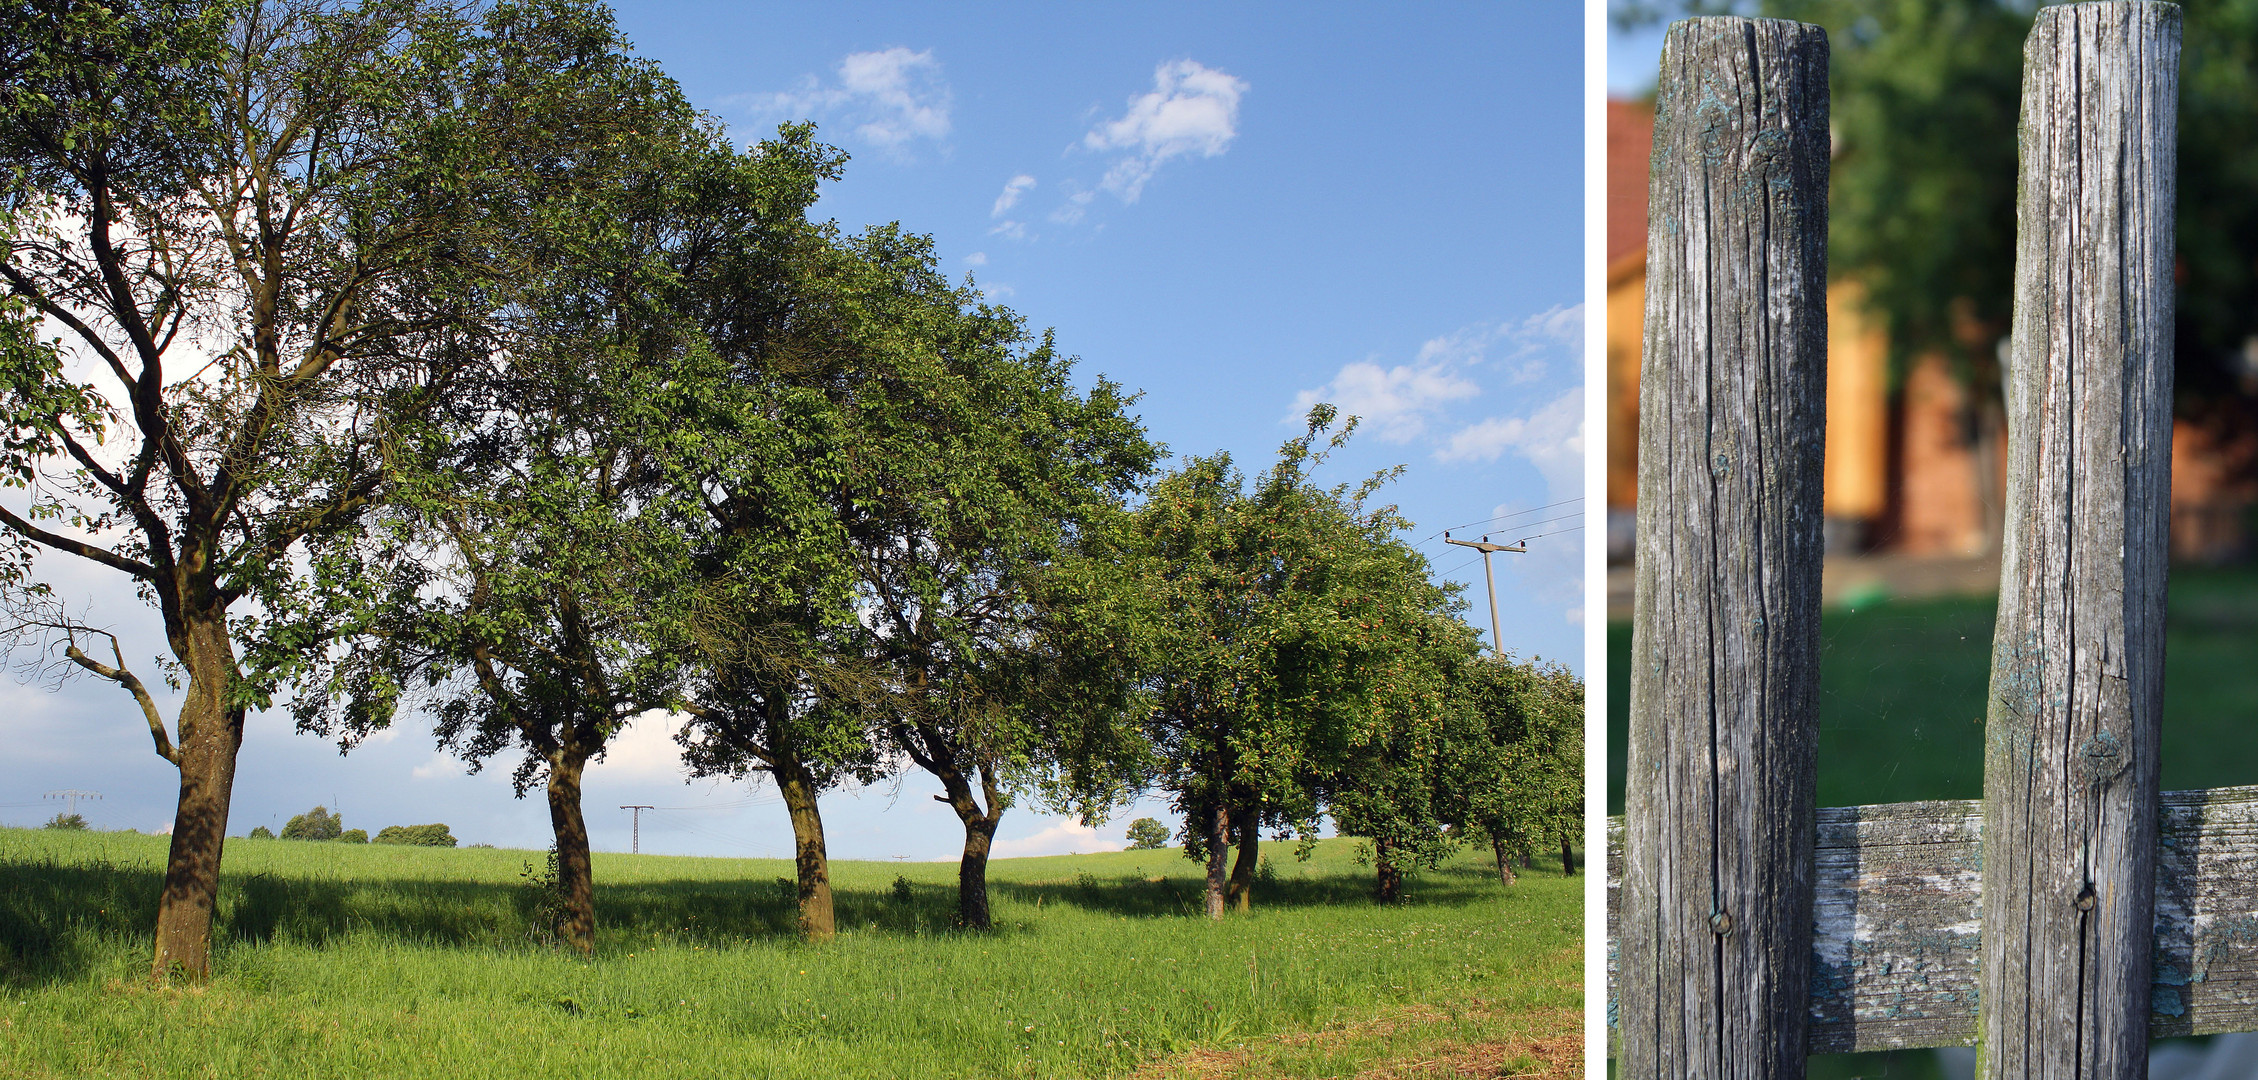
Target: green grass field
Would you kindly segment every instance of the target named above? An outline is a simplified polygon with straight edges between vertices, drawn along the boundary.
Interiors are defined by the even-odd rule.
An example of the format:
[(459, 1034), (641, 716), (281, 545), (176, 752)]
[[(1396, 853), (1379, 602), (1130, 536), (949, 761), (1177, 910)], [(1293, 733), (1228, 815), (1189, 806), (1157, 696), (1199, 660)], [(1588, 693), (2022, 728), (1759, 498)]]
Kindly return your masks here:
[[(1831, 609), (1823, 614), (1817, 794), (1821, 806), (1842, 806), (1924, 799), (1982, 797), (1983, 728), (1996, 600), (1980, 597), (1874, 603), (1855, 610)], [(2171, 571), (2167, 628), (2161, 783), (2168, 790), (2258, 783), (2258, 614), (2258, 570), (2175, 567)], [(1630, 625), (1621, 621), (1609, 625), (1608, 805), (1610, 814), (1622, 814), (1628, 717)], [(1918, 1051), (1887, 1054), (1821, 1056), (1810, 1063), (1813, 1080), (1860, 1077), (1925, 1078), (1938, 1076), (1933, 1053)]]
[[(1832, 609), (1823, 614), (1817, 789), (1822, 807), (1982, 795), (1982, 731), (1996, 601), (1986, 597), (1876, 603), (1858, 610)], [(2163, 726), (2162, 785), (2171, 790), (2258, 783), (2258, 596), (2258, 570), (2174, 567), (2170, 585)], [(1609, 624), (1609, 813), (1622, 813), (1624, 748), (1627, 739), (1629, 624)]]
[(1413, 880), (1405, 905), (1377, 908), (1352, 840), (1323, 841), (1309, 863), (1293, 861), (1290, 843), (1271, 846), (1276, 879), (1257, 887), (1255, 913), (1213, 924), (1198, 916), (1198, 867), (1171, 850), (995, 861), (990, 872), (998, 929), (985, 935), (952, 931), (955, 864), (834, 863), (840, 938), (821, 947), (794, 940), (787, 861), (597, 854), (599, 941), (593, 959), (570, 957), (535, 940), (537, 892), (522, 881), (534, 852), (231, 840), (227, 851), (212, 982), (198, 989), (153, 990), (145, 973), (164, 838), (0, 828), (0, 1075), (12, 1077), (871, 1077), (1340, 1076), (1396, 1062), (1474, 1062), (1464, 1075), (1540, 1074), (1564, 1044), (1580, 1047), (1581, 885), (1542, 861), (1508, 889), (1472, 854)]

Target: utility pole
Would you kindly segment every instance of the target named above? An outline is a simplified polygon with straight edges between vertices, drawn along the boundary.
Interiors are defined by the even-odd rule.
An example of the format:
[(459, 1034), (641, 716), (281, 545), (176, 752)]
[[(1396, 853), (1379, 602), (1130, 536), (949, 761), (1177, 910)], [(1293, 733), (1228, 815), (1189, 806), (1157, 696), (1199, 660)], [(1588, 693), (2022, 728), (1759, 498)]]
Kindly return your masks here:
[(633, 813), (633, 825), (631, 853), (639, 854), (639, 824), (641, 811), (649, 809), (655, 809), (655, 806), (647, 805), (621, 805), (621, 809), (630, 809)]
[(99, 792), (85, 791), (74, 789), (45, 792), (44, 797), (50, 799), (61, 799), (68, 800), (68, 814), (73, 817), (77, 816), (76, 806), (79, 799), (101, 800), (102, 796)]
[(1444, 535), (1445, 543), (1475, 548), (1481, 551), (1492, 619), (1493, 649), (1497, 656), (1503, 656), (1493, 572), (1490, 555), (1495, 552), (1526, 553), (1526, 541), (1510, 546), (1490, 543), (1486, 534), (1480, 542), (1453, 540), (1447, 530)]

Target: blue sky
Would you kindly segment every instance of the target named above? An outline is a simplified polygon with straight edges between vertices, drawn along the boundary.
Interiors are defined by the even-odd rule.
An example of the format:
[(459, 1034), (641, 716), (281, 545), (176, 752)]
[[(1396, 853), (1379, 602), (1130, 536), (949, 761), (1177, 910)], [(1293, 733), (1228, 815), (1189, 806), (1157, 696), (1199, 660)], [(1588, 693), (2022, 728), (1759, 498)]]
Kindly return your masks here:
[[(1328, 468), (1342, 482), (1399, 464), (1409, 468), (1383, 495), (1418, 525), (1407, 537), (1468, 591), (1470, 621), (1489, 632), (1479, 559), (1433, 535), (1452, 525), (1505, 542), (1532, 536), (1529, 554), (1496, 556), (1504, 648), (1582, 666), (1583, 337), (1583, 5), (1574, 3), (1381, 5), (724, 5), (628, 2), (618, 12), (626, 34), (743, 142), (804, 118), (853, 158), (815, 210), (850, 230), (890, 221), (933, 236), (946, 266), (1057, 336), (1086, 382), (1101, 373), (1145, 394), (1137, 411), (1174, 456), (1229, 451), (1252, 474), (1267, 465), (1311, 401), (1332, 401), (1366, 422)], [(427, 725), (411, 719), (345, 757), (273, 712), (250, 719), (229, 832), (280, 823), (319, 802), (343, 810), (348, 828), (445, 821), (463, 841), (540, 849), (549, 841), (542, 800), (511, 798), (506, 758), (476, 777), (432, 747)], [(60, 688), (4, 683), (13, 752), (0, 762), (0, 823), (35, 824), (60, 808), (41, 793), (68, 787), (104, 793), (80, 809), (99, 827), (156, 830), (170, 823), (177, 780), (121, 690), (80, 680)], [(630, 802), (668, 808), (643, 815), (644, 851), (788, 857), (791, 834), (770, 786), (683, 781), (663, 723), (632, 727), (585, 783), (589, 825), (598, 850), (627, 850)], [(840, 858), (954, 858), (962, 830), (919, 773), (892, 784), (824, 797), (831, 853)], [(1024, 804), (1003, 820), (999, 855), (1117, 848), (1128, 818), (1166, 809), (1153, 801), (1090, 832)], [(42, 570), (124, 636), (129, 659), (160, 650), (153, 613), (97, 574), (47, 559)]]
[(1610, 97), (1640, 97), (1651, 93), (1657, 80), (1660, 56), (1668, 20), (1659, 20), (1628, 31), (1608, 25), (1606, 91)]

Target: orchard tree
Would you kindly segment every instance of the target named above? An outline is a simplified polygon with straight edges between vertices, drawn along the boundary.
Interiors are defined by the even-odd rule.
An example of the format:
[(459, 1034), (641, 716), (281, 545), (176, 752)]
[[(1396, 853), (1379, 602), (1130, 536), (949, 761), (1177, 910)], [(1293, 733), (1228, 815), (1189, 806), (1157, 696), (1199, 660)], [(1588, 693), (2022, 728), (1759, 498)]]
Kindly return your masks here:
[[(716, 254), (759, 244), (764, 231), (806, 232), (803, 212), (837, 156), (799, 128), (740, 156), (704, 128), (664, 75), (646, 66), (621, 100), (646, 112), (634, 126), (640, 137), (581, 158), (582, 186), (542, 206), (555, 219), (512, 335), (456, 407), (435, 413), (416, 434), (417, 453), (395, 456), (398, 492), (364, 539), (324, 552), (320, 567), (380, 588), (338, 585), (335, 594), (370, 598), (354, 621), (366, 643), (339, 652), (321, 685), (298, 697), (303, 728), (345, 731), (348, 743), (387, 723), (403, 693), (422, 700), (441, 744), (477, 766), (513, 745), (523, 752), (511, 779), (518, 795), (544, 787), (556, 848), (561, 941), (591, 952), (595, 927), (591, 851), (581, 802), (584, 771), (630, 721), (681, 701), (698, 640), (697, 623), (719, 585), (700, 581), (700, 535), (684, 525), (704, 510), (694, 464), (724, 437), (694, 422), (701, 405), (732, 377), (692, 303)], [(352, 702), (342, 720), (332, 716), (330, 701)]]
[[(1219, 919), (1227, 906), (1248, 907), (1263, 828), (1312, 835), (1323, 800), (1345, 768), (1417, 709), (1409, 702), (1430, 689), (1403, 637), (1441, 631), (1429, 624), (1455, 607), (1452, 590), (1428, 583), (1425, 560), (1395, 538), (1405, 524), (1392, 507), (1366, 508), (1363, 502), (1394, 474), (1387, 472), (1359, 486), (1318, 487), (1308, 473), (1325, 458), (1316, 442), (1331, 429), (1336, 412), (1323, 404), (1312, 410), (1306, 434), (1283, 445), (1279, 460), (1250, 487), (1225, 455), (1195, 460), (1157, 482), (1137, 515), (1134, 572), (1142, 575), (1155, 606), (1147, 684), (1153, 703), (1145, 722), (1160, 784), (1185, 816), (1186, 854), (1207, 861), (1206, 910)], [(1353, 421), (1331, 437), (1336, 448), (1353, 428)], [(1226, 878), (1226, 860), (1234, 843), (1239, 855)]]
[[(647, 429), (667, 422), (656, 380), (639, 377), (636, 363), (608, 352), (607, 343), (582, 340), (563, 350), (531, 348), (512, 354), (510, 368), (477, 435), (454, 444), (448, 461), (412, 479), (373, 524), (374, 604), (354, 623), (359, 633), (294, 701), (302, 730), (343, 733), (346, 746), (389, 724), (402, 700), (428, 712), (438, 743), (478, 768), (507, 749), (521, 752), (511, 778), (516, 795), (543, 789), (558, 857), (559, 939), (584, 953), (592, 950), (595, 925), (590, 850), (581, 797), (584, 769), (630, 721), (673, 700), (680, 677), (682, 646), (668, 608), (688, 579), (688, 553), (665, 523), (665, 490), (647, 491)], [(358, 552), (338, 551), (322, 565), (354, 566)]]
[(885, 227), (803, 250), (753, 320), (741, 308), (708, 312), (733, 331), (719, 339), (738, 361), (736, 382), (711, 396), (710, 428), (740, 451), (718, 457), (702, 488), (709, 577), (732, 590), (708, 626), (705, 671), (682, 709), (693, 718), (682, 739), (698, 775), (765, 773), (776, 781), (793, 826), (803, 932), (817, 941), (832, 936), (831, 896), (818, 797), (827, 787), (873, 781), (903, 757), (936, 776), (967, 832), (960, 872), (960, 918), (969, 927), (989, 925), (985, 864), (997, 821), (1063, 729), (1118, 714), (1130, 677), (1088, 643), (1069, 610), (1087, 577), (1059, 571), (1078, 528), (1110, 511), (1154, 454), (1116, 387), (1102, 380), (1087, 395), (1075, 390), (1048, 340), (1031, 344), (1019, 317), (947, 282), (926, 238)]
[[(393, 434), (450, 397), (529, 269), (527, 238), (546, 224), (530, 202), (571, 175), (582, 150), (636, 138), (619, 75), (631, 70), (600, 8), (561, 0), (500, 4), (482, 10), (410, 0), (253, 0), (17, 4), (0, 19), (0, 214), (9, 232), (0, 274), (10, 296), (60, 337), (5, 335), (5, 479), (24, 494), (0, 507), (14, 578), (22, 580), (34, 549), (63, 554), (125, 576), (157, 610), (185, 693), (171, 733), (152, 720), (155, 751), (179, 769), (180, 791), (157, 917), (153, 969), (156, 977), (207, 975), (212, 911), (243, 721), (306, 661), (318, 630), (299, 618), (302, 541), (346, 527), (386, 494)], [(156, 705), (125, 666), (72, 658), (87, 671), (120, 684), (153, 719)]]
[(1463, 664), (1451, 679), (1441, 772), (1446, 782), (1436, 790), (1442, 817), (1471, 838), (1487, 839), (1496, 857), (1501, 883), (1512, 884), (1512, 856), (1528, 854), (1538, 843), (1560, 843), (1564, 873), (1573, 873), (1573, 840), (1582, 826), (1584, 687), (1580, 678), (1562, 665), (1519, 661), (1485, 655)]
[(829, 940), (836, 929), (818, 796), (839, 785), (873, 782), (887, 771), (880, 749), (890, 687), (868, 650), (856, 592), (851, 527), (884, 492), (901, 458), (925, 451), (897, 436), (929, 357), (915, 347), (915, 332), (895, 319), (930, 266), (928, 242), (884, 227), (847, 239), (826, 223), (784, 245), (743, 248), (714, 261), (690, 307), (730, 369), (678, 410), (684, 429), (701, 433), (700, 452), (680, 458), (698, 505), (683, 526), (697, 540), (699, 580), (713, 585), (698, 624), (697, 662), (678, 709), (690, 719), (678, 735), (693, 775), (768, 776), (777, 786), (793, 829), (800, 926), (808, 940)]
[(1453, 616), (1452, 593), (1430, 582), (1424, 558), (1399, 542), (1377, 550), (1392, 556), (1375, 577), (1375, 594), (1387, 600), (1370, 618), (1384, 628), (1385, 650), (1366, 662), (1378, 669), (1380, 722), (1346, 754), (1343, 764), (1318, 778), (1328, 810), (1341, 834), (1371, 839), (1378, 902), (1400, 901), (1406, 873), (1435, 866), (1456, 847), (1445, 812), (1448, 793), (1470, 779), (1452, 773), (1450, 684), (1480, 649), (1474, 630)]
[(887, 453), (878, 490), (855, 504), (849, 524), (858, 590), (867, 611), (861, 645), (893, 688), (885, 710), (885, 746), (937, 779), (965, 831), (959, 878), (959, 921), (970, 928), (991, 926), (985, 872), (994, 833), (1016, 794), (1032, 785), (1053, 745), (1079, 743), (1064, 726), (1104, 723), (1123, 709), (1131, 690), (1129, 672), (1106, 661), (1105, 643), (1086, 639), (1077, 582), (1064, 567), (1080, 534), (1113, 513), (1156, 454), (1116, 386), (1101, 378), (1087, 395), (1070, 384), (1071, 362), (1057, 356), (1048, 334), (1032, 348), (1018, 316), (950, 286), (927, 257), (897, 296), (904, 306), (886, 315), (905, 350), (894, 408), (866, 411), (866, 421), (897, 449)]
[(1127, 827), (1126, 836), (1129, 842), (1128, 850), (1155, 850), (1167, 847), (1170, 835), (1165, 825), (1153, 818), (1145, 817), (1133, 820)]

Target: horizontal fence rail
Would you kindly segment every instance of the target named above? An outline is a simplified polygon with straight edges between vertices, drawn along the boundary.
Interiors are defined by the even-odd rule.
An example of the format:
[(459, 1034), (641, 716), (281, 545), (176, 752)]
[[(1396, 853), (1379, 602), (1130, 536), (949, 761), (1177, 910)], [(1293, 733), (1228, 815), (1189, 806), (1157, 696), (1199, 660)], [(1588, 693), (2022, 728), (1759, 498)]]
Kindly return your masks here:
[[(1820, 809), (1818, 819), (1809, 1051), (1825, 1053), (1968, 1045), (1977, 1039), (1983, 804), (1974, 800), (1918, 802)], [(2228, 787), (2162, 794), (2156, 857), (2154, 956), (2148, 1033), (2151, 1038), (2258, 1030), (2258, 787)], [(1609, 1011), (1614, 1016), (1621, 818), (1610, 818), (1608, 836)]]

